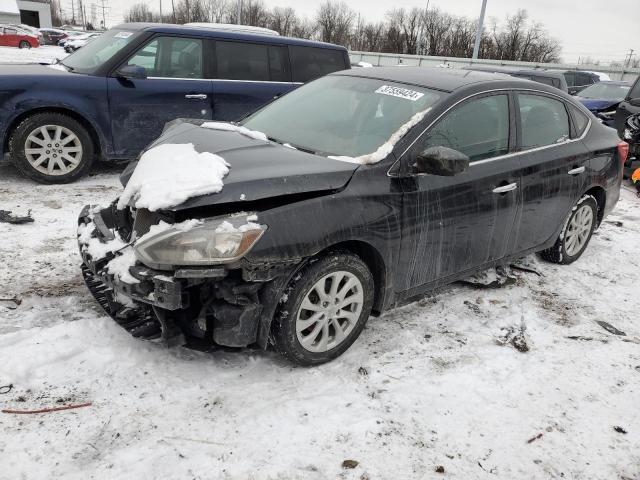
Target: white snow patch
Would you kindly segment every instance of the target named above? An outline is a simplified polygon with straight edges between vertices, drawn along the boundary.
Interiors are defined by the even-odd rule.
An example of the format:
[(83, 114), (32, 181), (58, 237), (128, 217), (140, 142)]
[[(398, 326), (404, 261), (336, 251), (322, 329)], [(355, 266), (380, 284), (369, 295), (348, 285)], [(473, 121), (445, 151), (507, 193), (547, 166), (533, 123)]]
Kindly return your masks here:
[(93, 259), (99, 259), (103, 258), (108, 254), (119, 250), (125, 247), (128, 244), (122, 240), (117, 236), (113, 239), (107, 242), (102, 242), (97, 238), (91, 236), (95, 228), (90, 224), (82, 224), (78, 226), (77, 232), (79, 241), (83, 246), (82, 249), (88, 253)]
[(129, 273), (129, 267), (135, 265), (136, 259), (133, 247), (129, 247), (128, 249), (124, 250), (106, 265), (107, 272), (115, 276), (115, 277), (128, 284), (138, 283), (140, 282)]
[(203, 223), (202, 220), (196, 219), (191, 219), (178, 223), (172, 224), (162, 221), (157, 224), (150, 227), (148, 232), (136, 240), (136, 243), (145, 241), (150, 238), (168, 230), (174, 230), (182, 232), (186, 232)]
[(244, 193), (240, 195), (240, 200), (244, 200), (246, 199), (246, 195)]
[(281, 144), (284, 146), (284, 147), (296, 150), (298, 149), (292, 145), (288, 143)]
[(125, 188), (117, 204), (117, 209), (122, 209), (132, 201), (136, 208), (146, 208), (152, 211), (181, 204), (189, 198), (201, 195), (220, 192), (223, 187), (223, 179), (229, 172), (229, 166), (223, 158), (210, 152), (197, 152), (193, 144), (165, 144), (154, 147), (144, 153)]
[(359, 66), (365, 68), (372, 68), (373, 66), (373, 64), (363, 61), (361, 61), (356, 64)]
[(262, 132), (251, 130), (245, 127), (236, 125), (230, 123), (222, 122), (206, 122), (201, 125), (202, 129), (203, 128), (226, 131), (234, 131), (246, 136), (257, 140), (268, 141), (267, 135)]
[(387, 142), (382, 145), (374, 152), (370, 154), (362, 155), (357, 157), (343, 156), (327, 156), (331, 159), (353, 163), (364, 164), (375, 164), (387, 157), (391, 152), (396, 143), (414, 126), (421, 121), (424, 117), (431, 109), (430, 107), (415, 114), (392, 135)]
[(62, 71), (67, 72), (67, 70), (63, 65), (59, 64), (51, 64), (46, 66), (53, 69)]

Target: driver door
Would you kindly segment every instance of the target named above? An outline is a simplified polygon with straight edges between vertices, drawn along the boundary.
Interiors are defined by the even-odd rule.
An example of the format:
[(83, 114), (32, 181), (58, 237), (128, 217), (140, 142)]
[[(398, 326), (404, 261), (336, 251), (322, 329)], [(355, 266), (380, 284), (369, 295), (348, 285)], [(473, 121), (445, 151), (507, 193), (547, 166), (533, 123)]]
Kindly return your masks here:
[(153, 39), (137, 52), (127, 61), (127, 65), (141, 66), (146, 70), (147, 78), (139, 79), (127, 79), (118, 77), (117, 73), (108, 79), (108, 90), (113, 140), (117, 154), (127, 158), (133, 158), (152, 141), (160, 135), (166, 123), (178, 118), (212, 119), (212, 81), (205, 78), (204, 59), (203, 55), (204, 39), (163, 36)]
[[(400, 290), (417, 293), (428, 284), (433, 284), (508, 255), (513, 249), (513, 231), (519, 220), (519, 189), (521, 178), (520, 166), (517, 157), (507, 156), (515, 142), (512, 101), (507, 93), (473, 97), (452, 109), (418, 139), (402, 159), (409, 176), (403, 179), (402, 238), (398, 283)], [(449, 177), (415, 173), (414, 165), (416, 156), (425, 149), (436, 146), (443, 146), (457, 150), (470, 157), (470, 166), (464, 173)]]

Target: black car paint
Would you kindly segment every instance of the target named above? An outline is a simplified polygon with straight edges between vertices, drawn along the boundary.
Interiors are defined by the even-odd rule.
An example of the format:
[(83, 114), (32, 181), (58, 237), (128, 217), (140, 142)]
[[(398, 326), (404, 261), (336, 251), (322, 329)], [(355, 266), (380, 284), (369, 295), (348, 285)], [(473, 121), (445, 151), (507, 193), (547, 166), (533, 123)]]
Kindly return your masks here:
[[(197, 148), (213, 148), (231, 163), (231, 172), (221, 193), (198, 197), (165, 213), (177, 220), (208, 217), (236, 211), (257, 211), (260, 222), (270, 226), (261, 239), (242, 260), (224, 267), (226, 279), (212, 278), (210, 283), (223, 285), (231, 277), (233, 288), (263, 282), (258, 294), (261, 312), (243, 324), (239, 319), (235, 326), (236, 336), (225, 336), (226, 345), (244, 345), (255, 342), (266, 347), (271, 319), (286, 285), (302, 266), (324, 252), (345, 248), (361, 256), (373, 271), (376, 287), (374, 315), (474, 272), (553, 246), (573, 205), (587, 192), (599, 201), (599, 221), (617, 202), (623, 172), (616, 152), (617, 138), (614, 131), (604, 126), (570, 96), (543, 85), (474, 72), (432, 73), (428, 77), (419, 69), (378, 69), (372, 72), (362, 70), (333, 74), (371, 77), (419, 84), (451, 92), (425, 116), (424, 120), (396, 144), (391, 155), (373, 166), (343, 163), (250, 139), (235, 139), (225, 146), (221, 136), (215, 147), (205, 147), (217, 133), (188, 124), (168, 129), (155, 144), (193, 142)], [(456, 104), (474, 96), (498, 93), (509, 94), (512, 114), (508, 155), (471, 165), (467, 171), (451, 178), (410, 173), (416, 152), (411, 148), (417, 138)], [(523, 152), (519, 151), (519, 121), (514, 114), (516, 91), (552, 96), (576, 107), (591, 120), (587, 133), (564, 143)], [(513, 182), (520, 184), (516, 192), (493, 194), (493, 188)], [(240, 194), (255, 189), (251, 202), (239, 201)], [(567, 171), (584, 166), (584, 174), (572, 177)], [(260, 176), (270, 168), (274, 169), (261, 184)], [(262, 162), (268, 168), (251, 173)]]

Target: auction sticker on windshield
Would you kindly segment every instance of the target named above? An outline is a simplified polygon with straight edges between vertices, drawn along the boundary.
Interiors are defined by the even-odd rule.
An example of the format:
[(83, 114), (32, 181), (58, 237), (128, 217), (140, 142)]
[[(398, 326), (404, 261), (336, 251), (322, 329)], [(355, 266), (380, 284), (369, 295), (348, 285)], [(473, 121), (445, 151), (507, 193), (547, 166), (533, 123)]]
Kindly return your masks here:
[(408, 89), (386, 85), (383, 85), (376, 90), (375, 93), (392, 96), (409, 100), (415, 101), (421, 98), (425, 94), (420, 92)]

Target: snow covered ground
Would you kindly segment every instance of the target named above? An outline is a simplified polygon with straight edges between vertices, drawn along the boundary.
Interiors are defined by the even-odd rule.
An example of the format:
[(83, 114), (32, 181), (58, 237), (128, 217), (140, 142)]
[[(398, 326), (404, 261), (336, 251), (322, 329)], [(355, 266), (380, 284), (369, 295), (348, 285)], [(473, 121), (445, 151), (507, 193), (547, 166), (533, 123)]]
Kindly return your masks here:
[[(640, 332), (637, 287), (640, 269), (640, 199), (626, 189), (617, 208), (596, 235), (582, 259), (570, 266), (557, 266), (529, 258), (543, 276), (521, 272), (513, 285), (487, 291), (456, 284), (435, 295), (371, 320), (358, 341), (340, 359), (315, 369), (294, 368), (274, 353), (247, 349), (203, 353), (136, 341), (104, 314), (85, 288), (80, 275), (75, 236), (76, 215), (86, 202), (110, 202), (120, 191), (116, 169), (103, 169), (70, 186), (43, 186), (24, 180), (11, 166), (0, 166), (0, 208), (24, 215), (30, 210), (36, 222), (23, 225), (0, 225), (0, 385), (14, 384), (13, 390), (0, 396), (0, 408), (28, 409), (91, 402), (90, 407), (48, 414), (22, 415), (0, 413), (0, 478), (131, 479), (421, 479), (425, 478), (490, 479), (640, 479)], [(524, 325), (527, 352), (518, 351), (508, 339)], [(605, 321), (626, 333), (625, 337), (609, 333), (596, 322)], [(344, 459), (359, 462), (355, 469), (342, 468)]]
[(39, 46), (41, 47), (29, 49), (30, 50), (10, 47), (0, 47), (0, 63), (54, 63), (56, 59), (62, 59), (68, 55), (62, 47), (54, 46)]

